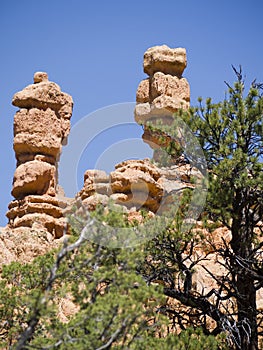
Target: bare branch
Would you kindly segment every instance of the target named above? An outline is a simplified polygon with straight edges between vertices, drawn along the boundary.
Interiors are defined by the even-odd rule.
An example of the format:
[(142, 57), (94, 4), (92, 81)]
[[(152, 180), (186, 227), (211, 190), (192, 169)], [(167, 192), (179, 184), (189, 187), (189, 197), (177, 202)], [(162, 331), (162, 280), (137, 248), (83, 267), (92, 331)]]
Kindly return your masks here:
[(35, 329), (39, 322), (41, 317), (41, 311), (45, 303), (46, 305), (48, 292), (50, 292), (57, 277), (56, 273), (59, 268), (62, 261), (69, 253), (75, 250), (81, 246), (86, 239), (88, 231), (94, 223), (92, 219), (89, 218), (89, 220), (86, 225), (81, 232), (80, 236), (76, 242), (68, 246), (67, 244), (68, 242), (66, 238), (65, 238), (63, 246), (59, 253), (57, 255), (56, 260), (53, 266), (50, 271), (50, 274), (43, 292), (42, 294), (36, 302), (36, 305), (33, 314), (28, 322), (28, 326), (18, 339), (16, 346), (16, 350), (22, 350), (26, 344), (32, 337), (34, 333)]

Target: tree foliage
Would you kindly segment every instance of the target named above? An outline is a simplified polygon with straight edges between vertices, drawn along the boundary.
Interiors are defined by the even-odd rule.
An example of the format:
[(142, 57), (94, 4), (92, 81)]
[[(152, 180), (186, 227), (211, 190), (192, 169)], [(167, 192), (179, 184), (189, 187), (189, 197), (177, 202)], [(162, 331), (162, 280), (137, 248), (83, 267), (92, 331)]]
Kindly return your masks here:
[[(203, 215), (208, 230), (212, 232), (215, 224), (222, 225), (228, 228), (231, 234), (231, 239), (229, 243), (222, 238), (222, 243), (219, 249), (212, 241), (207, 241), (216, 257), (219, 270), (224, 268), (224, 276), (217, 275), (202, 264), (203, 269), (210, 275), (217, 287), (198, 294), (192, 289), (173, 286), (174, 282), (167, 285), (164, 290), (166, 294), (190, 307), (189, 312), (198, 310), (199, 320), (203, 323), (202, 327), (208, 332), (205, 316), (210, 316), (216, 323), (213, 334), (223, 331), (227, 332), (229, 345), (234, 349), (258, 349), (259, 337), (262, 337), (262, 310), (257, 309), (257, 292), (263, 287), (262, 242), (263, 229), (262, 225), (263, 209), (263, 129), (262, 125), (263, 109), (262, 85), (254, 81), (246, 92), (245, 82), (241, 70), (234, 69), (238, 80), (232, 86), (228, 84), (228, 93), (224, 101), (219, 103), (212, 103), (211, 98), (207, 99), (205, 106), (199, 98), (200, 105), (187, 112), (181, 111), (178, 116), (187, 123), (195, 134), (205, 153), (208, 168), (209, 188), (207, 199)], [(167, 251), (177, 251), (174, 255), (169, 254), (169, 266), (178, 266), (188, 280), (188, 285), (192, 285), (191, 281), (194, 274), (187, 266), (194, 267), (193, 256), (188, 247), (178, 255), (175, 242), (165, 235), (162, 240), (158, 240), (154, 250), (159, 246), (157, 255), (161, 261), (166, 261)], [(189, 148), (190, 152), (186, 155), (198, 168), (198, 159), (195, 155), (194, 145)], [(176, 133), (171, 127), (169, 136), (178, 140)], [(187, 138), (178, 141), (186, 149)], [(181, 314), (179, 311), (176, 322), (180, 322)], [(184, 266), (179, 267), (182, 261)]]
[(263, 234), (262, 222), (263, 210), (263, 109), (262, 85), (253, 82), (246, 93), (241, 67), (238, 71), (234, 68), (237, 78), (232, 88), (228, 83), (228, 96), (222, 103), (214, 104), (208, 99), (204, 108), (200, 100), (200, 107), (190, 114), (190, 123), (204, 149), (210, 173), (209, 184), (210, 188), (206, 205), (209, 217), (214, 221), (218, 221), (230, 229), (232, 238), (229, 246), (226, 245), (221, 254), (225, 262), (225, 266), (229, 273), (227, 280), (221, 285), (227, 295), (235, 299), (237, 308), (237, 323), (236, 346), (243, 349), (258, 349), (258, 335), (262, 333), (260, 325), (262, 321), (262, 314), (256, 307), (256, 291), (263, 287), (262, 242), (259, 237)]
[[(160, 310), (161, 305), (165, 304), (165, 299), (161, 286), (148, 284), (138, 272), (138, 267), (143, 263), (144, 255), (141, 248), (119, 249), (109, 249), (88, 241), (85, 235), (87, 229), (104, 230), (100, 221), (98, 226), (93, 219), (89, 218), (80, 233), (73, 233), (69, 241), (59, 250), (37, 258), (31, 264), (12, 263), (3, 268), (0, 293), (1, 307), (0, 306), (2, 348), (19, 349), (108, 349), (112, 348), (121, 349), (145, 349), (150, 346), (157, 349), (161, 346), (165, 349), (217, 349), (218, 341), (212, 337), (207, 337), (199, 330), (189, 329), (178, 337), (170, 336), (166, 338), (160, 338), (155, 335), (164, 331), (167, 320)], [(63, 322), (59, 316), (59, 307), (61, 299), (76, 306), (69, 318), (68, 322)], [(120, 225), (127, 225), (126, 220), (119, 214), (112, 212), (103, 217), (110, 222)], [(101, 208), (94, 214), (101, 215)], [(80, 226), (78, 219), (74, 218)]]

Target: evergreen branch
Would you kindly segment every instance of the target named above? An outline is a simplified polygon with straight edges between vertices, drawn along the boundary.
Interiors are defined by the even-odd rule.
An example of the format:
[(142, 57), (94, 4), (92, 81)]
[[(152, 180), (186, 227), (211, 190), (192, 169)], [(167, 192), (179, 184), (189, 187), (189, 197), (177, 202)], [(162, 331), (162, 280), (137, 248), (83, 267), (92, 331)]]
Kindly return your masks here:
[[(80, 235), (77, 241), (72, 244), (68, 246), (66, 237), (63, 246), (59, 253), (57, 255), (56, 260), (53, 266), (50, 271), (50, 274), (45, 287), (43, 293), (42, 297), (37, 300), (35, 308), (26, 328), (20, 336), (17, 341), (15, 345), (15, 350), (20, 350), (24, 349), (27, 342), (31, 339), (40, 320), (42, 314), (42, 310), (44, 306), (47, 302), (48, 293), (52, 290), (54, 283), (57, 278), (57, 272), (63, 259), (71, 252), (75, 250), (81, 246), (86, 239), (88, 231), (94, 223), (90, 218), (86, 225), (82, 230)], [(98, 246), (98, 250), (100, 249)]]

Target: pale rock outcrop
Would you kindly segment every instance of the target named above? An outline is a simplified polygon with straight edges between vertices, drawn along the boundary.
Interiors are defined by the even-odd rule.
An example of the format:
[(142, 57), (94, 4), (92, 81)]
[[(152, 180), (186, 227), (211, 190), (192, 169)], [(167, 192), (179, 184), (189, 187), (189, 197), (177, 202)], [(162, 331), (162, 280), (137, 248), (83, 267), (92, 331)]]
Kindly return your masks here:
[[(72, 209), (68, 202), (58, 194), (62, 191), (57, 184), (57, 167), (62, 144), (65, 143), (70, 129), (70, 119), (73, 105), (72, 98), (61, 91), (58, 85), (48, 81), (47, 73), (39, 72), (34, 75), (34, 83), (15, 95), (12, 103), (20, 109), (14, 117), (14, 148), (18, 165), (14, 175), (12, 194), (15, 198), (9, 205), (8, 217), (9, 225), (1, 230), (0, 239), (0, 272), (3, 265), (15, 261), (26, 263), (54, 248), (61, 246), (65, 229), (64, 208)], [(201, 172), (187, 164), (182, 155), (166, 166), (158, 166), (149, 159), (137, 160), (129, 160), (116, 165), (114, 171), (109, 174), (101, 170), (86, 170), (84, 177), (84, 186), (77, 196), (88, 210), (94, 210), (99, 203), (106, 207), (110, 200), (123, 209), (129, 220), (144, 223), (146, 213), (139, 210), (146, 209), (149, 217), (168, 212), (175, 204), (175, 209), (185, 188), (195, 189), (191, 178), (202, 180)], [(154, 150), (154, 160), (162, 159), (162, 148), (168, 146), (173, 140), (171, 136), (160, 131), (157, 126), (160, 120), (165, 125), (171, 125), (174, 120), (173, 114), (181, 107), (186, 109), (189, 107), (190, 93), (188, 82), (182, 75), (186, 65), (186, 49), (171, 49), (164, 45), (151, 48), (146, 51), (144, 58), (144, 71), (150, 76), (139, 83), (136, 96), (135, 120), (144, 126), (143, 138)], [(216, 251), (231, 241), (231, 232), (225, 227), (218, 227), (211, 232), (202, 223), (194, 221), (194, 233), (203, 237), (191, 256), (195, 259), (205, 258), (195, 267), (192, 284), (192, 292), (200, 295), (219, 288), (211, 273), (220, 281), (227, 272), (223, 267), (220, 255)], [(58, 317), (63, 322), (68, 322), (70, 318), (79, 308), (72, 300), (71, 294), (57, 300), (59, 311)], [(187, 313), (187, 308), (169, 297), (166, 302), (171, 308), (183, 310)], [(257, 294), (257, 308), (263, 310), (263, 293), (261, 288)], [(175, 281), (179, 285), (184, 283), (181, 274), (175, 274)], [(189, 267), (193, 260), (183, 261)], [(260, 229), (254, 231), (260, 238)], [(208, 318), (212, 330), (214, 325)], [(172, 327), (169, 332), (175, 332)]]
[(161, 72), (156, 72), (151, 79), (151, 99), (153, 100), (159, 96), (163, 95), (171, 97), (177, 99), (181, 99), (182, 104), (190, 101), (190, 90), (188, 82), (185, 78), (178, 78), (177, 76), (173, 76), (169, 74), (165, 74)]
[(17, 161), (17, 167), (14, 176), (12, 194), (16, 199), (9, 204), (9, 210), (7, 214), (10, 228), (25, 227), (31, 227), (38, 224), (44, 229), (54, 234), (55, 237), (60, 237), (63, 233), (65, 225), (62, 209), (66, 207), (67, 203), (57, 198), (58, 182), (58, 163), (61, 152), (62, 144), (65, 144), (70, 130), (70, 120), (72, 113), (73, 101), (71, 96), (61, 91), (60, 87), (55, 83), (48, 80), (47, 72), (37, 72), (34, 76), (34, 84), (29, 85), (21, 91), (15, 94), (12, 101), (13, 105), (20, 108), (15, 115), (14, 120), (14, 149)]
[(55, 161), (60, 152), (61, 142), (64, 136), (62, 124), (64, 121), (58, 117), (54, 110), (48, 108), (44, 110), (36, 108), (27, 109), (23, 108), (17, 112), (14, 118), (14, 149), (18, 162), (21, 162), (20, 158), (25, 154), (29, 153), (34, 155), (41, 154), (53, 157)]
[(139, 103), (145, 103), (149, 102), (150, 96), (150, 83), (149, 78), (147, 79), (145, 79), (140, 82), (138, 88), (137, 87), (136, 98), (136, 102)]
[(55, 195), (55, 187), (56, 167), (46, 162), (42, 162), (37, 160), (33, 160), (19, 165), (16, 170), (14, 175), (13, 182), (13, 187), (12, 194), (16, 199), (21, 199), (28, 195), (33, 194), (39, 195), (46, 194)]
[(163, 189), (158, 183), (158, 179), (160, 175), (157, 168), (147, 159), (143, 160), (131, 160), (123, 162), (115, 166), (115, 171), (111, 172), (110, 176), (112, 192), (116, 194), (123, 194), (127, 196), (118, 197), (118, 202), (124, 205), (129, 209), (135, 207), (137, 210), (143, 207), (147, 208), (152, 212), (156, 212), (159, 206), (159, 203), (162, 197)]
[[(175, 198), (174, 194), (176, 190), (176, 196), (180, 196), (182, 192), (185, 188), (191, 188), (195, 187), (190, 183), (190, 174), (192, 175), (194, 170), (192, 171), (189, 164), (182, 164), (174, 165), (168, 168), (159, 168), (146, 158), (142, 160), (128, 160), (116, 165), (115, 170), (108, 175), (104, 171), (98, 170), (87, 170), (84, 179), (85, 179), (83, 188), (76, 197), (81, 199), (83, 204), (90, 210), (94, 210), (99, 203), (106, 207), (111, 199), (117, 205), (121, 205), (131, 218), (140, 218), (138, 213), (140, 209), (147, 209), (150, 215), (158, 213), (161, 214), (172, 204)], [(202, 176), (197, 170), (194, 175), (200, 177)]]
[(84, 175), (84, 186), (80, 194), (82, 199), (84, 199), (96, 193), (103, 195), (109, 195), (111, 194), (111, 190), (109, 182), (109, 177), (105, 171), (99, 170), (87, 170)]
[[(183, 72), (187, 65), (186, 52), (185, 48), (178, 48), (172, 49), (165, 45), (153, 47), (147, 50), (144, 55), (144, 71), (150, 77), (141, 81), (138, 87), (136, 96), (135, 121), (144, 126), (144, 131), (143, 140), (151, 146), (155, 150), (153, 158), (158, 162), (160, 159), (160, 154), (157, 150), (161, 147), (165, 147), (172, 141), (170, 136), (161, 129), (160, 125), (171, 125), (174, 120), (174, 113), (181, 109), (188, 109), (190, 104), (190, 90), (189, 85), (186, 79), (182, 77)], [(171, 164), (175, 161), (171, 158), (170, 162)]]
[(20, 227), (14, 228), (6, 227), (1, 229), (0, 236), (0, 273), (2, 270), (2, 265), (8, 264), (12, 262), (17, 261), (24, 263), (29, 263), (35, 258), (46, 253), (55, 248), (59, 248), (63, 242), (63, 236), (59, 239), (54, 239), (53, 235), (40, 225), (38, 226), (36, 222), (33, 228), (27, 227)]
[(116, 165), (115, 170), (108, 175), (104, 171), (96, 170), (87, 170), (84, 177), (84, 188), (79, 192), (78, 196), (87, 207), (89, 209), (93, 209), (99, 202), (105, 206), (112, 200), (116, 205), (120, 205), (129, 210), (137, 210), (143, 207), (147, 207), (150, 211), (155, 212), (158, 208), (158, 204), (162, 195), (163, 189), (158, 183), (157, 181), (160, 176), (158, 169), (151, 163), (149, 159), (143, 160), (128, 160)]
[(81, 191), (77, 194), (77, 198), (80, 198), (85, 206), (89, 210), (95, 210), (96, 206), (99, 204), (106, 206), (108, 203), (111, 192), (111, 188), (109, 182), (109, 175), (105, 171), (99, 170), (87, 170), (84, 175), (84, 185)]

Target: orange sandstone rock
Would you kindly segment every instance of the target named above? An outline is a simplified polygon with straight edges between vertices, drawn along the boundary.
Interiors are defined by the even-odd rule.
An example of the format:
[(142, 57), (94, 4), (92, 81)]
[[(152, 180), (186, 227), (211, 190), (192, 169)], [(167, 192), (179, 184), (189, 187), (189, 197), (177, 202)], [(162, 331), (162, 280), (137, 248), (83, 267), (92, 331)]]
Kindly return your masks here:
[[(144, 131), (143, 140), (151, 146), (155, 150), (161, 147), (165, 147), (173, 141), (170, 136), (160, 131), (162, 125), (171, 125), (174, 120), (174, 114), (181, 109), (188, 109), (190, 104), (190, 90), (189, 85), (186, 79), (182, 77), (183, 72), (187, 64), (186, 57), (186, 50), (182, 48), (178, 48), (172, 49), (165, 45), (149, 48), (144, 55), (144, 72), (148, 74), (149, 78), (141, 81), (137, 89), (136, 100), (137, 104), (134, 113), (135, 121), (144, 126)], [(153, 159), (160, 161), (160, 153), (155, 151)], [(171, 164), (175, 162), (171, 159)], [(178, 153), (175, 157), (180, 156)]]
[(58, 173), (58, 162), (61, 152), (62, 144), (65, 144), (70, 130), (70, 120), (72, 113), (73, 101), (71, 96), (61, 91), (60, 87), (55, 83), (49, 81), (47, 73), (43, 72), (37, 72), (34, 76), (34, 84), (29, 85), (21, 91), (15, 94), (12, 101), (13, 105), (21, 109), (15, 114), (14, 121), (14, 149), (17, 161), (17, 168), (14, 175), (12, 194), (17, 200), (10, 203), (7, 215), (10, 228), (25, 227), (31, 227), (37, 223), (44, 229), (54, 234), (55, 237), (61, 237), (65, 228), (65, 220), (63, 216), (62, 209), (66, 204), (58, 200), (54, 202), (51, 198), (57, 197)]
[(160, 46), (155, 46), (150, 48), (145, 52), (144, 57), (144, 72), (150, 76), (157, 72), (161, 72), (165, 74), (171, 74), (176, 76), (181, 77), (182, 74), (187, 65), (186, 52), (185, 48), (178, 48), (172, 49), (165, 45)]

